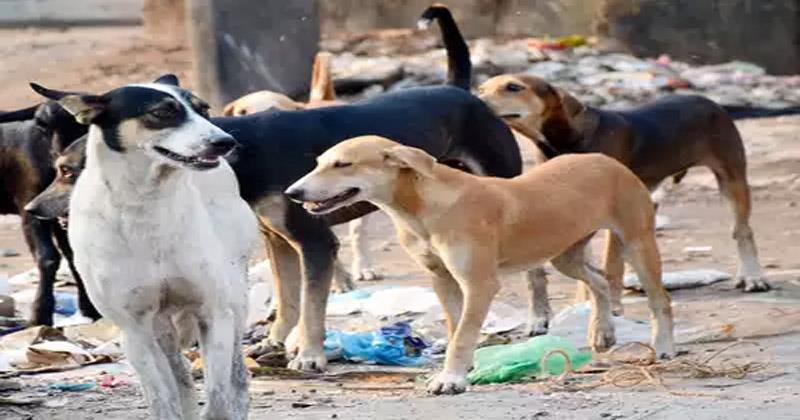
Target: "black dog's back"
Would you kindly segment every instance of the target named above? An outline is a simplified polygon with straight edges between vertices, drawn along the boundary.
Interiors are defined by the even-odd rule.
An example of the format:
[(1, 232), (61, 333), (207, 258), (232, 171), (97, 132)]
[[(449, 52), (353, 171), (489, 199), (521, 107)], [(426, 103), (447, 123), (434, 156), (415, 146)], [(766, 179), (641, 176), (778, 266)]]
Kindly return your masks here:
[(509, 129), (477, 98), (462, 89), (446, 86), (409, 89), (387, 94), (354, 104), (301, 111), (256, 113), (250, 116), (213, 119), (214, 123), (234, 136), (241, 145), (229, 160), (237, 174), (243, 198), (251, 202), (267, 194), (280, 192), (313, 168), (316, 157), (335, 144), (352, 137), (371, 134), (380, 135), (408, 145), (421, 148), (440, 159), (468, 159), (479, 164), (483, 172), (491, 176), (512, 177), (521, 173), (522, 165), (519, 149)]

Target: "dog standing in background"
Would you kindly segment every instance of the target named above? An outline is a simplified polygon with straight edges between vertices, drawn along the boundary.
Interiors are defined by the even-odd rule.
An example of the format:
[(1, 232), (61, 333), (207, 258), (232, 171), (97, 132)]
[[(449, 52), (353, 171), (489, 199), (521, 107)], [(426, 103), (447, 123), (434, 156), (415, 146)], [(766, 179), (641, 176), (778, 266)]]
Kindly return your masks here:
[[(679, 182), (689, 169), (696, 166), (705, 166), (714, 173), (721, 193), (731, 205), (735, 218), (733, 236), (737, 244), (738, 257), (737, 286), (748, 292), (767, 291), (770, 287), (764, 278), (750, 222), (751, 200), (746, 171), (746, 156), (741, 137), (727, 110), (709, 99), (695, 95), (674, 95), (626, 111), (609, 111), (586, 106), (573, 96), (540, 78), (524, 74), (497, 76), (486, 81), (479, 89), (481, 99), (513, 128), (531, 139), (548, 158), (571, 153), (602, 153), (615, 158), (627, 166), (653, 191), (667, 178), (672, 177), (675, 183)], [(622, 313), (621, 295), (624, 266), (621, 256), (622, 244), (611, 234), (606, 241), (604, 270), (609, 280), (615, 312)], [(534, 297), (532, 318), (538, 326), (536, 333), (545, 333), (550, 312), (546, 297)], [(546, 279), (542, 275), (533, 277), (531, 287), (546, 295)], [(744, 110), (733, 110), (740, 114)]]
[(256, 218), (240, 195), (236, 177), (223, 157), (237, 145), (233, 138), (208, 120), (207, 105), (187, 91), (180, 89), (176, 77), (169, 75), (151, 84), (125, 86), (98, 96), (60, 92), (33, 85), (36, 92), (57, 101), (79, 121), (90, 126), (86, 147), (86, 166), (75, 184), (69, 210), (69, 238), (74, 248), (76, 264), (99, 311), (122, 329), (126, 355), (139, 376), (154, 419), (195, 419), (197, 406), (188, 363), (179, 350), (197, 335), (203, 358), (207, 398), (204, 419), (246, 419), (248, 407), (247, 374), (240, 346), (247, 312), (247, 263), (257, 239)]
[(95, 320), (101, 317), (85, 292), (82, 280), (74, 265), (72, 251), (65, 231), (53, 220), (47, 220), (25, 206), (32, 198), (45, 189), (54, 177), (53, 155), (60, 153), (77, 139), (86, 133), (86, 126), (76, 123), (72, 116), (54, 101), (47, 101), (39, 105), (20, 110), (0, 114), (0, 214), (18, 214), (21, 218), (24, 237), (38, 268), (39, 280), (30, 319), (31, 325), (52, 325), (55, 306), (54, 285), (62, 255), (67, 262), (78, 289), (78, 305), (81, 315)]

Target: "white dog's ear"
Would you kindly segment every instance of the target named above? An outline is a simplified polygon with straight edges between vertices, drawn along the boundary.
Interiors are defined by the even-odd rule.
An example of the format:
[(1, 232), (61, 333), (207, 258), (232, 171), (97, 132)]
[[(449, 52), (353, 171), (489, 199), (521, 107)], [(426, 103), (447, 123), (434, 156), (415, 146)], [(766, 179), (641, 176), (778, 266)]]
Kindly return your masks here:
[(59, 91), (49, 89), (35, 83), (30, 84), (32, 89), (41, 95), (49, 99), (56, 101), (67, 111), (74, 116), (77, 122), (88, 125), (92, 123), (97, 117), (105, 111), (108, 101), (105, 97), (101, 96)]
[(395, 146), (384, 151), (383, 154), (384, 161), (391, 166), (411, 169), (424, 176), (432, 178), (434, 176), (433, 169), (436, 162), (433, 157), (421, 149), (405, 146)]
[(585, 106), (576, 98), (564, 90), (560, 88), (555, 88), (556, 91), (567, 115), (572, 118), (577, 116), (586, 110)]

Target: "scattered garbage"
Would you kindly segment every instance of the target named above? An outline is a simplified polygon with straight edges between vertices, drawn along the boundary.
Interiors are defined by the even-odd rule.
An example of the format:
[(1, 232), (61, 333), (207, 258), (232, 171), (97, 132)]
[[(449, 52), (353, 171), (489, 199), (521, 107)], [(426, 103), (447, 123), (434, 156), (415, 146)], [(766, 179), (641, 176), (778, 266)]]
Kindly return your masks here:
[[(695, 66), (675, 60), (666, 55), (648, 59), (621, 53), (603, 51), (595, 46), (595, 39), (574, 35), (558, 38), (527, 38), (507, 39), (481, 38), (470, 41), (474, 79), (479, 83), (487, 78), (501, 73), (524, 72), (540, 76), (567, 90), (588, 105), (617, 109), (649, 101), (668, 94), (702, 94), (726, 106), (751, 106), (776, 109), (800, 105), (800, 90), (796, 89), (800, 82), (797, 76), (776, 76), (767, 74), (763, 67), (740, 61), (702, 66)], [(384, 37), (368, 36), (324, 40), (321, 48), (335, 53), (331, 68), (336, 79), (361, 88), (363, 93), (347, 92), (357, 97), (366, 97), (371, 85), (387, 90), (442, 83), (446, 76), (446, 56), (443, 49), (430, 49), (439, 44), (437, 32), (423, 33), (404, 33), (400, 36)]]
[(119, 343), (119, 329), (107, 321), (102, 320), (95, 324), (66, 327), (62, 331), (46, 326), (32, 327), (0, 337), (0, 372), (16, 371), (30, 373), (73, 369), (77, 367), (118, 360), (123, 355)]
[(97, 385), (93, 382), (77, 383), (61, 382), (56, 383), (48, 384), (48, 388), (54, 390), (66, 392), (80, 392), (89, 390), (94, 388)]
[(547, 375), (561, 375), (570, 365), (572, 369), (578, 369), (591, 361), (591, 352), (580, 352), (570, 340), (552, 335), (534, 337), (525, 342), (514, 344), (493, 346), (481, 348), (475, 351), (474, 368), (468, 376), (469, 381), (474, 384), (502, 383), (522, 380), (528, 378), (541, 378)]
[(399, 322), (381, 328), (377, 331), (352, 333), (333, 330), (327, 331), (324, 346), (328, 360), (335, 360), (342, 359), (353, 362), (373, 363), (383, 365), (412, 366), (419, 366), (428, 362), (428, 358), (423, 355), (423, 351), (429, 347), (420, 337), (413, 335), (411, 327), (407, 322)]
[(0, 294), (0, 317), (10, 318), (14, 317), (15, 313), (15, 300), (11, 296), (4, 294)]
[[(662, 282), (667, 290), (683, 289), (700, 287), (731, 279), (731, 275), (722, 271), (711, 269), (697, 269), (695, 270), (686, 270), (670, 272), (664, 272), (662, 275)], [(623, 284), (625, 288), (643, 291), (642, 287), (635, 273), (630, 273), (624, 276)]]
[(66, 316), (70, 316), (76, 313), (78, 309), (77, 306), (77, 297), (75, 294), (63, 292), (54, 292), (55, 302), (55, 313)]
[(684, 253), (691, 257), (697, 257), (706, 256), (710, 255), (712, 250), (712, 246), (688, 246), (683, 249)]
[(416, 286), (410, 287), (387, 287), (374, 289), (364, 288), (341, 294), (331, 295), (328, 305), (328, 315), (347, 315), (360, 312), (367, 313), (377, 317), (387, 317), (413, 313), (426, 313), (441, 305), (437, 297), (431, 288)]
[(0, 257), (15, 257), (21, 255), (16, 250), (8, 248), (2, 248), (4, 249), (0, 249)]
[[(584, 302), (563, 309), (551, 319), (548, 334), (562, 337), (570, 341), (579, 348), (590, 347), (587, 338), (592, 308), (591, 302)], [(611, 317), (614, 325), (617, 343), (638, 342), (650, 342), (650, 326), (648, 322), (637, 321), (622, 317)]]

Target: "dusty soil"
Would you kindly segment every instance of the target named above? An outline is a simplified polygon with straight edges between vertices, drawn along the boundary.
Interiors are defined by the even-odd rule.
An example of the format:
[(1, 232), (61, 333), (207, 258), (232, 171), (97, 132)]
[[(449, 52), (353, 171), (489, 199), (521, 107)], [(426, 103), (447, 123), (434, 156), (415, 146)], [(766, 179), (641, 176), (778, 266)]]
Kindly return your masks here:
[[(800, 202), (800, 117), (739, 122), (748, 151), (754, 202), (753, 224), (766, 274), (776, 290), (758, 295), (741, 294), (730, 281), (699, 289), (673, 292), (678, 322), (706, 322), (710, 325), (736, 320), (735, 338), (756, 339), (765, 350), (744, 346), (725, 354), (728, 363), (770, 359), (769, 369), (744, 379), (668, 379), (666, 389), (644, 384), (628, 389), (609, 386), (586, 392), (545, 392), (544, 386), (535, 384), (475, 387), (470, 393), (454, 397), (426, 397), (422, 381), (414, 375), (375, 375), (368, 380), (252, 380), (252, 418), (282, 418), (409, 419), (413, 418), (556, 419), (702, 419), (755, 418), (795, 419), (800, 408), (800, 332), (800, 212), (797, 207)], [(99, 91), (127, 82), (147, 81), (166, 71), (188, 76), (191, 68), (186, 50), (167, 51), (149, 45), (138, 28), (94, 28), (65, 30), (0, 30), (0, 72), (3, 82), (0, 110), (28, 106), (36, 100), (25, 84), (34, 81), (60, 89)], [(710, 172), (697, 168), (671, 193), (660, 209), (671, 220), (669, 228), (658, 233), (665, 269), (714, 268), (733, 273), (736, 266), (735, 245), (731, 239), (732, 217), (726, 203), (720, 200)], [(48, 393), (55, 408), (0, 406), (0, 418), (105, 419), (147, 419), (144, 402), (135, 386), (109, 390), (95, 390), (78, 393)], [(423, 274), (399, 248), (387, 217), (378, 215), (369, 232), (379, 268), (388, 276), (386, 282), (400, 284), (428, 284)], [(1, 218), (0, 223), (0, 249), (11, 248), (21, 252), (20, 257), (0, 258), (0, 273), (14, 274), (33, 266), (14, 218)], [(40, 392), (46, 384), (76, 376), (90, 376), (98, 373), (92, 370), (24, 377), (22, 392)], [(574, 283), (557, 277), (550, 283), (555, 310), (570, 304)], [(522, 306), (526, 286), (516, 277), (507, 280), (499, 299)], [(626, 298), (626, 312), (631, 317), (647, 319), (643, 300), (633, 296)], [(726, 342), (680, 346), (693, 358), (725, 346)], [(683, 250), (688, 246), (712, 246), (712, 251), (705, 256), (691, 257)], [(342, 256), (349, 258), (346, 246)]]

